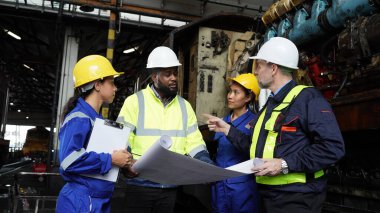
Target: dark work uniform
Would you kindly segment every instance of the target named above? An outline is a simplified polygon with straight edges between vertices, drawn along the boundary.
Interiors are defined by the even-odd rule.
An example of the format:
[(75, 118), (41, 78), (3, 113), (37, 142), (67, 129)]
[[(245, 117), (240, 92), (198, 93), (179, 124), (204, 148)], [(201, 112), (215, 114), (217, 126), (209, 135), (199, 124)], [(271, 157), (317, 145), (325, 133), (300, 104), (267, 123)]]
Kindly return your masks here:
[[(274, 150), (274, 158), (282, 158), (287, 162), (289, 169), (289, 173), (295, 172), (302, 173), (306, 173), (307, 183), (297, 183), (281, 185), (270, 185), (258, 184), (259, 191), (263, 199), (264, 208), (268, 212), (320, 212), (325, 196), (327, 183), (325, 176), (315, 179), (313, 174), (319, 170), (327, 168), (343, 157), (345, 151), (343, 139), (331, 107), (318, 90), (311, 88), (304, 88), (288, 107), (284, 109), (276, 121), (276, 129), (278, 133)], [(268, 121), (274, 108), (281, 104), (283, 100), (292, 88), (296, 86), (295, 81), (290, 81), (273, 97), (269, 98), (266, 105), (267, 109), (259, 135), (255, 156), (262, 159), (264, 146), (268, 133), (264, 128), (264, 124)], [(249, 153), (250, 148), (246, 145), (248, 140), (252, 143), (252, 137), (250, 138), (243, 134), (232, 126), (227, 137), (235, 146), (242, 147)], [(284, 126), (288, 128), (280, 128)]]

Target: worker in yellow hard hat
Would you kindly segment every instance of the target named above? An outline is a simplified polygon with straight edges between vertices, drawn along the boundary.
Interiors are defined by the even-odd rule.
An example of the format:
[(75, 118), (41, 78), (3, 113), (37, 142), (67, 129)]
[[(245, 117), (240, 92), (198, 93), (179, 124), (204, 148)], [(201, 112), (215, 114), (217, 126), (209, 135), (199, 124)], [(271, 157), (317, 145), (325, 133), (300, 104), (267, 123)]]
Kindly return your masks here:
[[(260, 91), (256, 77), (251, 73), (242, 74), (234, 78), (229, 78), (229, 91), (227, 95), (227, 107), (231, 110), (229, 114), (223, 118), (224, 121), (232, 125), (239, 130), (242, 134), (251, 135), (252, 131), (252, 122), (256, 119), (256, 115), (251, 109), (257, 108), (249, 106), (257, 106), (257, 102)], [(248, 175), (224, 180), (212, 184), (212, 204), (213, 212), (243, 212), (258, 213), (259, 208), (259, 197), (257, 187), (253, 175)], [(243, 151), (237, 147), (233, 146), (224, 134), (220, 132), (215, 132), (214, 139), (217, 143), (217, 151), (215, 159), (215, 164), (220, 167), (225, 168), (245, 161), (249, 159), (249, 155), (243, 155)]]
[(132, 160), (132, 156), (127, 150), (118, 150), (111, 154), (105, 153), (87, 152), (86, 148), (92, 130), (93, 124), (96, 118), (102, 118), (100, 111), (102, 104), (107, 103), (112, 103), (117, 89), (114, 83), (114, 78), (122, 73), (116, 72), (109, 61), (105, 57), (98, 55), (91, 55), (83, 58), (75, 65), (73, 73), (75, 86), (75, 94), (68, 102), (64, 108), (62, 116), (64, 119), (59, 132), (59, 138), (60, 144), (59, 149), (60, 173), (65, 181), (67, 182), (61, 190), (57, 201), (56, 212), (95, 212), (99, 213), (110, 212), (110, 202), (114, 188), (114, 182), (83, 176), (85, 174), (89, 175), (98, 174), (104, 175), (108, 173), (113, 165), (120, 167), (128, 167)]

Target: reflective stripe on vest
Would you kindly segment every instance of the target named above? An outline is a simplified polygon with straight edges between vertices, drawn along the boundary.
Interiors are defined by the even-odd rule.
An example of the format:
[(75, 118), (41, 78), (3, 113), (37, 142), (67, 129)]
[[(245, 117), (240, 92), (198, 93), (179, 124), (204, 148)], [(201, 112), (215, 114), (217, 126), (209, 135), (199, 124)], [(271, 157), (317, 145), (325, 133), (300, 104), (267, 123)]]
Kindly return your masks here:
[(134, 130), (136, 127), (132, 124), (128, 122), (125, 121), (124, 116), (119, 116), (116, 121), (117, 122), (123, 124), (129, 128), (130, 128), (130, 131), (134, 131)]
[[(298, 85), (292, 89), (284, 99), (283, 102), (274, 109), (273, 110), (271, 116), (265, 124), (265, 128), (268, 132), (263, 152), (263, 158), (274, 158), (274, 150), (278, 133), (274, 131), (274, 127), (276, 120), (278, 116), (284, 108), (288, 107), (291, 102), (295, 99), (302, 90), (308, 86)], [(284, 175), (285, 174), (280, 174), (276, 176), (256, 176), (256, 182), (261, 184), (272, 185), (281, 185), (295, 183), (306, 183), (306, 173), (291, 173)], [(261, 114), (256, 124), (254, 129), (251, 147), (250, 152), (250, 157), (253, 159), (255, 155), (258, 139), (265, 115), (266, 111), (266, 107)], [(314, 174), (314, 178), (320, 177), (325, 174), (322, 169)]]
[[(61, 166), (63, 170), (65, 170), (74, 162), (78, 159), (84, 154), (86, 153), (86, 150), (83, 148), (77, 151), (74, 151), (70, 154), (61, 162), (60, 166)], [(89, 116), (82, 112), (78, 111), (71, 114), (66, 117), (61, 127), (62, 129), (71, 119), (76, 118), (87, 118), (90, 120), (92, 127), (94, 124), (94, 120), (92, 120)]]
[(145, 107), (144, 96), (142, 91), (138, 91), (137, 94), (138, 101), (139, 107), (139, 112), (137, 122), (137, 126), (135, 135), (138, 136), (156, 136), (167, 135), (173, 137), (185, 137), (192, 132), (196, 131), (196, 128), (194, 131), (194, 127), (189, 128), (189, 132), (187, 132), (187, 120), (188, 120), (185, 102), (183, 98), (178, 96), (177, 95), (181, 111), (183, 124), (182, 130), (171, 130), (153, 129), (149, 129), (145, 128)]

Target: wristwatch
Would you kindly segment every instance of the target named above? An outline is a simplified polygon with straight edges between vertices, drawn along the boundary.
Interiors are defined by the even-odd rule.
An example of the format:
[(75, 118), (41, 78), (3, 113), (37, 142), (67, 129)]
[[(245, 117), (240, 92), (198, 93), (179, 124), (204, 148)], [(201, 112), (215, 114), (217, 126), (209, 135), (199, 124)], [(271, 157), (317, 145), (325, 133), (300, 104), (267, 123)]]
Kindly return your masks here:
[(281, 159), (281, 170), (282, 174), (288, 174), (289, 170), (288, 171), (288, 166), (285, 160)]

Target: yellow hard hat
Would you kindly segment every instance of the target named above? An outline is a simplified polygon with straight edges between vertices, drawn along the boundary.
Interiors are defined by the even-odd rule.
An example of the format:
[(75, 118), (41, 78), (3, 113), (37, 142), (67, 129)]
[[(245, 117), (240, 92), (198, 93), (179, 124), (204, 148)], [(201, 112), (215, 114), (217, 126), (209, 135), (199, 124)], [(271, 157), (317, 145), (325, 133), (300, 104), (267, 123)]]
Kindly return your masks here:
[(242, 74), (234, 78), (230, 78), (230, 80), (237, 82), (245, 88), (252, 91), (255, 95), (255, 100), (258, 100), (258, 97), (260, 92), (260, 88), (257, 81), (256, 76), (251, 73), (244, 73), (246, 74)]
[(99, 55), (89, 55), (79, 60), (76, 64), (73, 71), (74, 79), (74, 87), (77, 88), (83, 85), (98, 79), (102, 79), (109, 76), (117, 76), (124, 73), (122, 72), (116, 72), (113, 67), (109, 60), (103, 56)]

